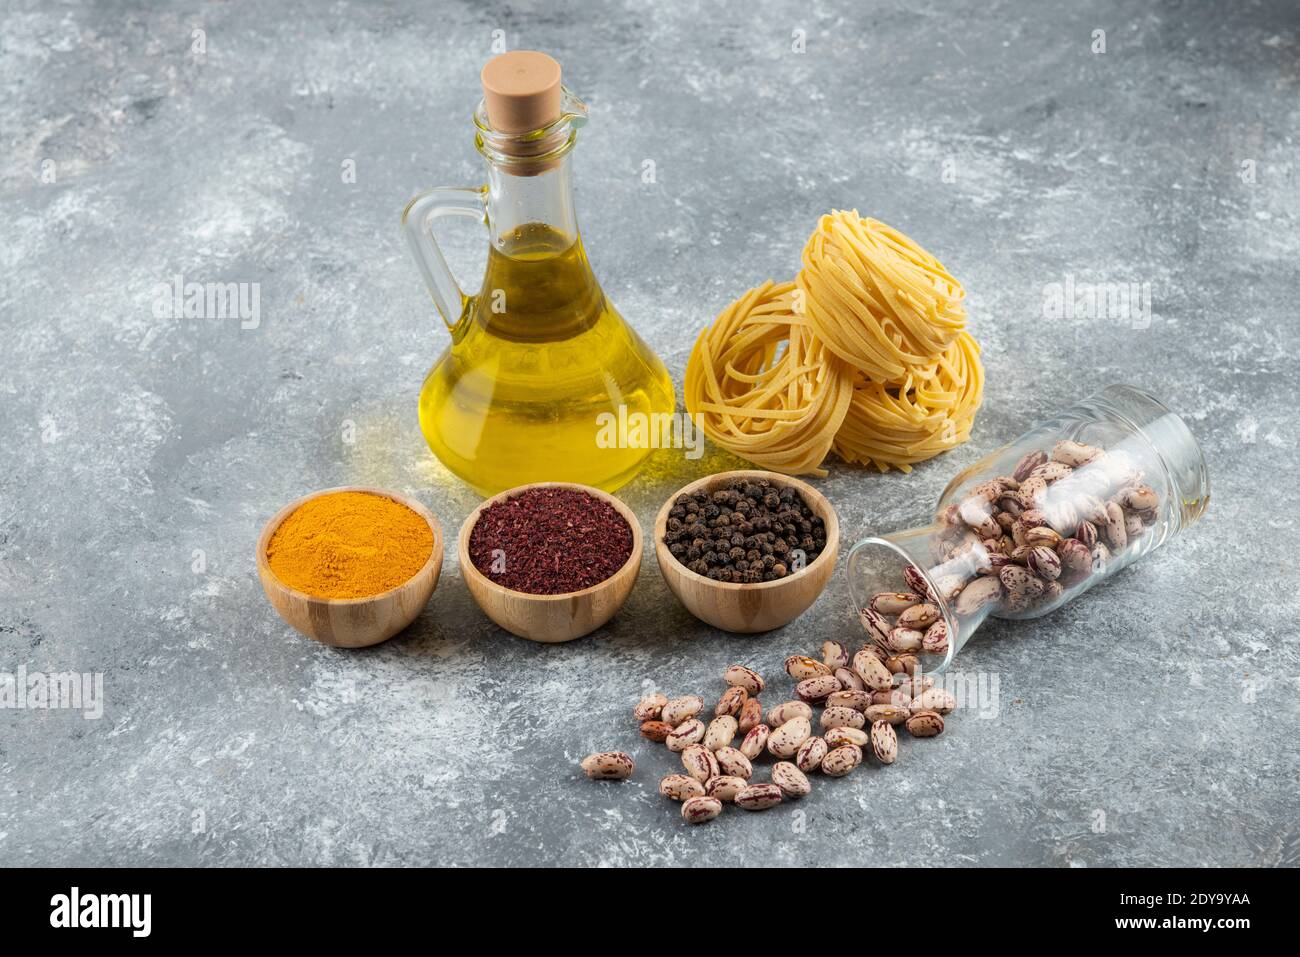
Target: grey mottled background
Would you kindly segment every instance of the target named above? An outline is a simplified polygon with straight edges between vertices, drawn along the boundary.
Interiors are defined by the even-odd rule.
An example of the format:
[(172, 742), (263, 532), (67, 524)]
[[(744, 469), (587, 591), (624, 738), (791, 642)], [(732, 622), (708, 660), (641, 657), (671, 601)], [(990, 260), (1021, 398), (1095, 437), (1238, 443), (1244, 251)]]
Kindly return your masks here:
[[(2, 1), (0, 5), (0, 318), (0, 669), (103, 671), (108, 709), (100, 722), (61, 712), (0, 710), (0, 862), (7, 864), (784, 864), (1274, 865), (1300, 862), (1297, 766), (1297, 388), (1300, 183), (1300, 15), (1292, 2), (1090, 2), (535, 4), (71, 3)], [(905, 742), (899, 764), (822, 784), (804, 803), (688, 830), (654, 787), (674, 762), (638, 739), (628, 714), (644, 683), (714, 695), (722, 666), (745, 659), (774, 677), (784, 653), (854, 634), (840, 578), (808, 615), (783, 632), (748, 640), (712, 632), (677, 607), (648, 556), (637, 590), (610, 628), (564, 647), (538, 647), (497, 631), (475, 608), (450, 557), (432, 604), (410, 632), (372, 651), (334, 652), (295, 635), (270, 612), (254, 575), (253, 546), (261, 525), (282, 503), (315, 488), (362, 481), (414, 492), (454, 531), (477, 499), (436, 464), (416, 428), (416, 391), (446, 338), (397, 233), (399, 211), (418, 188), (480, 182), (469, 117), (496, 29), (509, 47), (549, 50), (593, 109), (576, 158), (580, 215), (598, 276), (679, 382), (691, 340), (717, 310), (751, 283), (790, 276), (818, 214), (845, 205), (896, 224), (937, 253), (971, 291), (972, 327), (985, 348), (988, 391), (971, 443), (902, 477), (839, 467), (823, 483), (852, 537), (909, 523), (928, 509), (951, 474), (1045, 415), (1114, 380), (1145, 385), (1186, 415), (1209, 456), (1215, 498), (1205, 523), (1043, 623), (988, 625), (961, 663), (1000, 677), (1000, 717), (958, 719), (934, 742)], [(1070, 273), (1080, 280), (1151, 282), (1156, 315), (1149, 325), (1042, 319), (1043, 287)], [(154, 319), (151, 288), (180, 272), (187, 280), (260, 282), (262, 324)], [(667, 453), (623, 493), (645, 521), (676, 486), (735, 461), (715, 452), (693, 465)], [(584, 753), (625, 746), (641, 760), (633, 783), (592, 784), (575, 773)], [(447, 240), (464, 272), (481, 260), (482, 237), (466, 226)], [(656, 161), (657, 183), (642, 183), (642, 160)]]

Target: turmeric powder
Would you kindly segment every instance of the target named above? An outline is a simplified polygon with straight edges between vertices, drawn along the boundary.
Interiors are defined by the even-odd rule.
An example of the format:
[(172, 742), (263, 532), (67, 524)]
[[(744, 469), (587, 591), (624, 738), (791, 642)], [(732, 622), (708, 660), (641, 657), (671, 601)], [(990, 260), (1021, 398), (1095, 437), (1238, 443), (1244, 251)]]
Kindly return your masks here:
[(434, 544), (432, 531), (427, 520), (406, 506), (389, 498), (367, 492), (346, 491), (319, 496), (296, 508), (276, 529), (266, 550), (270, 569), (284, 585), (315, 597), (331, 599), (354, 599), (376, 595), (399, 586), (414, 576), (430, 557)]

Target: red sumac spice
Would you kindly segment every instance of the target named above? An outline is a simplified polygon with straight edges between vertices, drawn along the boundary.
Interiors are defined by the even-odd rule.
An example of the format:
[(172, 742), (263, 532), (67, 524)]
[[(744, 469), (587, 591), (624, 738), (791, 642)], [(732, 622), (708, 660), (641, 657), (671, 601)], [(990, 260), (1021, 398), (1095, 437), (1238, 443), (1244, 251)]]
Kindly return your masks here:
[(562, 488), (533, 488), (483, 509), (469, 536), (469, 557), (477, 570), (494, 582), (506, 588), (532, 594), (560, 594), (588, 588), (612, 576), (630, 557), (634, 538), (627, 522), (614, 506), (581, 490)]

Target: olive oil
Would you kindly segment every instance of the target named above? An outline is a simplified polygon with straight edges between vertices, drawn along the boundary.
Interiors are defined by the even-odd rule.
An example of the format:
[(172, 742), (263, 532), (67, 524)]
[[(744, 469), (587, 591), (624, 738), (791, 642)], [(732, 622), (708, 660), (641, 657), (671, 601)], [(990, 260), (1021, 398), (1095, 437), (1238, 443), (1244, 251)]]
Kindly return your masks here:
[[(434, 304), (451, 334), (451, 343), (428, 374), (419, 397), (419, 421), (428, 445), (449, 470), (488, 495), (527, 482), (574, 482), (612, 491), (633, 477), (657, 443), (639, 424), (669, 421), (676, 400), (666, 368), (611, 305), (592, 272), (579, 234), (573, 194), (571, 154), (588, 113), (585, 105), (562, 84), (560, 64), (538, 51), (509, 51), (490, 60), (481, 74), (485, 96), (474, 113), (475, 145), (486, 161), (487, 183), (480, 187), (426, 189), (407, 204), (402, 219), (405, 236)], [(470, 217), (488, 228), (488, 261), (479, 294), (467, 297), (449, 268), (434, 236), (435, 222), (446, 216)]]
[(664, 366), (609, 303), (593, 274), (579, 236), (534, 221), (520, 226), (491, 243), (481, 292), (468, 300), (452, 332), (452, 342), (425, 379), (419, 402), (420, 425), (430, 447), (447, 468), (484, 494), (535, 481), (569, 481), (612, 491), (633, 477), (651, 450), (600, 441), (600, 413), (672, 413), (674, 406), (673, 386)]

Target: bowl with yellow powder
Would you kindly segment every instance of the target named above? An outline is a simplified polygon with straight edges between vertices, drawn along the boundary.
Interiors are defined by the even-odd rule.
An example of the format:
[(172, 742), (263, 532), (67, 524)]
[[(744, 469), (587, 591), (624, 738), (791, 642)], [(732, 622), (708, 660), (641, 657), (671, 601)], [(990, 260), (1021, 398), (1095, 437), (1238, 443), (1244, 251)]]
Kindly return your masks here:
[(329, 646), (364, 647), (384, 641), (410, 625), (426, 606), (439, 578), (443, 553), (442, 530), (435, 516), (416, 500), (392, 491), (351, 485), (317, 492), (287, 505), (266, 524), (257, 545), (257, 568), (265, 593), (280, 616), (298, 631)]

